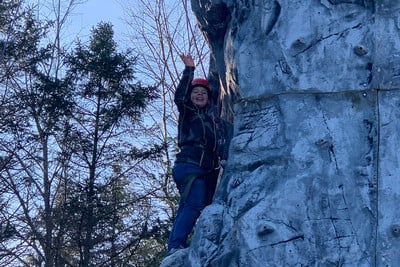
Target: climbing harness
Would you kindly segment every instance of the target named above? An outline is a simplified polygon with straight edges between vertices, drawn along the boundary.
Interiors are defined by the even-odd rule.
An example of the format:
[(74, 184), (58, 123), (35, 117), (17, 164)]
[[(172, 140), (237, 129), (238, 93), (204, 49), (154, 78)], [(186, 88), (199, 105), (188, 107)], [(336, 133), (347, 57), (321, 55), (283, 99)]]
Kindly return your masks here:
[(184, 201), (185, 201), (188, 195), (193, 182), (198, 176), (199, 178), (199, 174), (189, 174), (184, 178), (184, 182), (186, 182), (186, 185), (184, 190), (182, 194), (181, 195), (181, 200)]

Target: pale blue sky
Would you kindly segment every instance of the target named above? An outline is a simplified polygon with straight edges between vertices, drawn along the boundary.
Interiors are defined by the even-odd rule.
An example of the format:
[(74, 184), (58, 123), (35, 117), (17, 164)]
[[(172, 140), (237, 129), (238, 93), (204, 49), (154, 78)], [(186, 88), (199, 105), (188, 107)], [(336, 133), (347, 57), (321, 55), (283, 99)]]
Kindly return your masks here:
[(126, 30), (125, 24), (123, 23), (123, 19), (124, 13), (120, 3), (118, 3), (118, 0), (88, 0), (87, 2), (78, 6), (74, 9), (71, 18), (70, 16), (71, 23), (68, 28), (73, 36), (78, 36), (83, 41), (88, 39), (90, 35), (90, 30), (100, 22), (111, 22), (114, 26), (115, 40), (121, 40), (125, 30)]

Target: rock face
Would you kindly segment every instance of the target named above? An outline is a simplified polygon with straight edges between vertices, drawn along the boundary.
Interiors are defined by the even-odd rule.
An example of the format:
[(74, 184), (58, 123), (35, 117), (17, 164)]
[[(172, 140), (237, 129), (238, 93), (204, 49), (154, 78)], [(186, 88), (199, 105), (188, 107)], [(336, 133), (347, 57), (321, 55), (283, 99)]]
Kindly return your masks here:
[(198, 222), (190, 248), (185, 251), (186, 266), (369, 266), (397, 266), (400, 261), (400, 89), (400, 0), (327, 0), (313, 1), (291, 0), (207, 0), (192, 0), (192, 6), (212, 50), (211, 73), (220, 80), (224, 116), (234, 119), (235, 130), (230, 149), (230, 156), (213, 204), (204, 210)]

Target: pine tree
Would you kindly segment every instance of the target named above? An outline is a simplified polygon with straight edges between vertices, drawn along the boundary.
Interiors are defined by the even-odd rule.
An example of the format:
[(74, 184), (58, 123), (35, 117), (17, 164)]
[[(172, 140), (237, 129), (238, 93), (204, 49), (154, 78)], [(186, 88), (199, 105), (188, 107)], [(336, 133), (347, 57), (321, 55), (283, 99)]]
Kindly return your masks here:
[[(107, 261), (109, 257), (114, 262), (120, 251), (128, 247), (130, 242), (128, 232), (125, 228), (132, 226), (123, 221), (130, 211), (135, 192), (120, 186), (130, 178), (128, 174), (137, 175), (132, 165), (134, 158), (141, 158), (132, 142), (136, 136), (134, 123), (139, 120), (147, 101), (156, 98), (155, 87), (143, 87), (138, 83), (134, 83), (134, 67), (136, 59), (129, 50), (123, 53), (117, 52), (117, 47), (113, 37), (112, 25), (105, 23), (100, 23), (93, 31), (89, 46), (78, 44), (74, 52), (68, 57), (67, 64), (69, 68), (67, 75), (67, 80), (71, 80), (74, 86), (73, 90), (76, 97), (75, 105), (68, 123), (68, 131), (65, 135), (65, 142), (71, 142), (75, 144), (72, 155), (72, 161), (80, 177), (75, 177), (73, 187), (79, 195), (74, 197), (80, 200), (70, 202), (79, 213), (77, 220), (71, 226), (70, 231), (76, 230), (70, 243), (75, 245), (76, 251), (81, 251), (79, 262), (80, 267)], [(161, 149), (155, 145), (152, 151), (156, 154)], [(132, 155), (130, 162), (125, 161)], [(92, 253), (98, 251), (103, 253)]]

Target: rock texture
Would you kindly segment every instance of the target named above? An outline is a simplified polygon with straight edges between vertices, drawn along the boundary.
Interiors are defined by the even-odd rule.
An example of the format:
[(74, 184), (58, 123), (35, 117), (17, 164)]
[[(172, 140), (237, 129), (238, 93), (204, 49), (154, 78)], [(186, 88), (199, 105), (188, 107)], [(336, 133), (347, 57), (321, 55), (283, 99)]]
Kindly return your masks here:
[(397, 266), (400, 262), (400, 133), (400, 1), (388, 0), (330, 0), (310, 1), (294, 0), (260, 1), (238, 0), (192, 0), (192, 6), (212, 50), (210, 74), (219, 81), (224, 116), (234, 119), (235, 130), (230, 149), (230, 156), (213, 204), (206, 208), (199, 219), (191, 245), (179, 258), (171, 256), (162, 266), (261, 266)]

